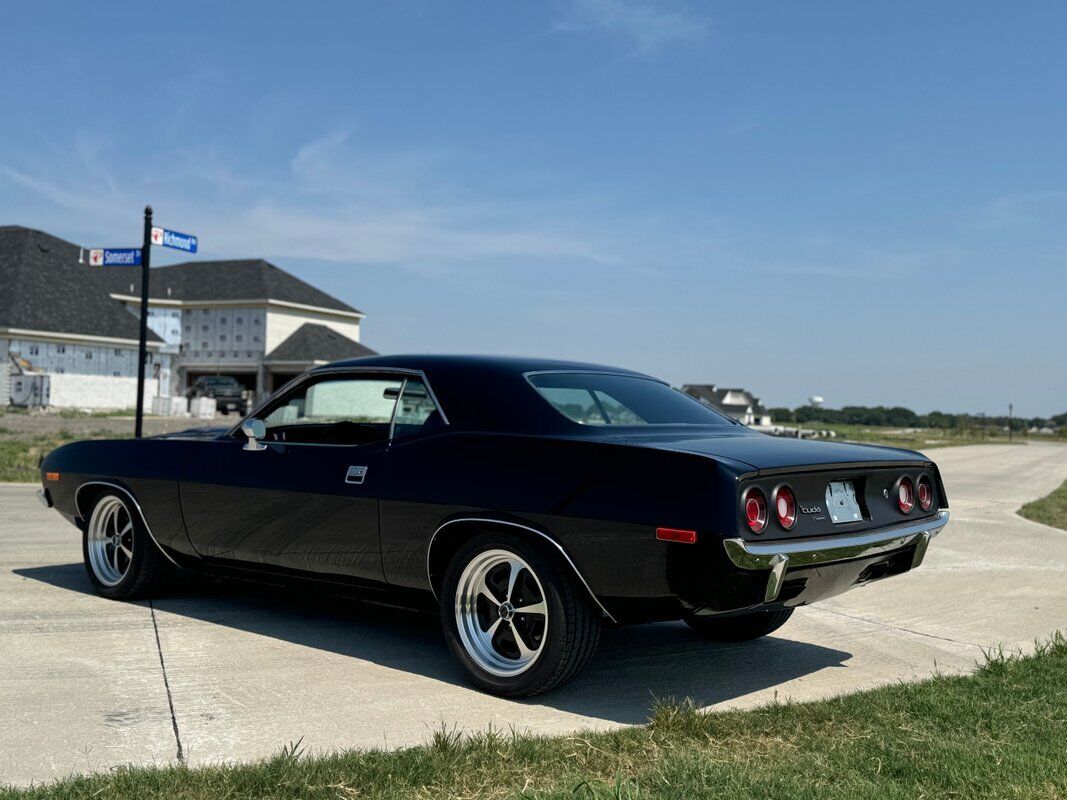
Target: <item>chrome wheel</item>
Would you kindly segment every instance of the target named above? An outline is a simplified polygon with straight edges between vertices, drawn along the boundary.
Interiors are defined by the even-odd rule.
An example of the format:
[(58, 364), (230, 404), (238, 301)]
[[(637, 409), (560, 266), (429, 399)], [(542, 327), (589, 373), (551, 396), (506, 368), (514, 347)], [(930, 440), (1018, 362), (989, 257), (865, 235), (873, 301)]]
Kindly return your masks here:
[(111, 587), (120, 583), (131, 567), (134, 544), (133, 540), (134, 526), (128, 510), (119, 498), (109, 495), (100, 500), (93, 510), (86, 534), (86, 542), (89, 561), (95, 577), (106, 586)]
[(459, 579), (455, 599), (455, 612), (458, 632), (467, 653), (482, 669), (495, 676), (510, 677), (523, 673), (533, 665), (543, 649), (548, 629), (548, 615), (546, 599), (539, 578), (527, 563), (514, 553), (501, 549), (493, 549), (476, 554), (466, 566)]

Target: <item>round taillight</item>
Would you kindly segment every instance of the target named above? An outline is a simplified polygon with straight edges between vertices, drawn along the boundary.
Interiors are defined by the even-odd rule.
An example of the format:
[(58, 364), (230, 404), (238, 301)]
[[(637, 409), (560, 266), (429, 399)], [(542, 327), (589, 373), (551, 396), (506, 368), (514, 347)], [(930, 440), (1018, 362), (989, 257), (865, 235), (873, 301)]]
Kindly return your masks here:
[(746, 491), (743, 500), (743, 506), (746, 523), (751, 531), (758, 534), (765, 530), (767, 523), (767, 506), (766, 499), (762, 491), (757, 488), (752, 488)]
[(928, 511), (932, 508), (933, 496), (932, 486), (929, 479), (925, 476), (919, 479), (917, 487), (917, 497), (920, 508), (924, 511)]
[(775, 492), (775, 507), (778, 521), (783, 529), (789, 530), (795, 525), (797, 517), (797, 509), (795, 496), (792, 490), (787, 486), (781, 486)]
[(899, 481), (897, 491), (897, 502), (901, 513), (906, 514), (910, 513), (914, 507), (915, 501), (913, 484), (909, 478), (904, 477)]

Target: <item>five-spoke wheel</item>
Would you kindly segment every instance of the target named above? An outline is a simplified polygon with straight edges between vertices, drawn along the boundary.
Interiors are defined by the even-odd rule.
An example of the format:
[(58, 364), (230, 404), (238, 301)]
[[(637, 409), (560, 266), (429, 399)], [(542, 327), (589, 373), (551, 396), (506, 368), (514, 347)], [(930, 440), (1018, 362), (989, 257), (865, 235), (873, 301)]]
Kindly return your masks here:
[(546, 691), (571, 679), (585, 666), (599, 639), (601, 616), (571, 568), (544, 546), (506, 533), (485, 533), (472, 538), (456, 551), (444, 576), (442, 591), (442, 622), (450, 649), (475, 683), (491, 692), (511, 696), (526, 696)]
[(119, 494), (107, 492), (95, 498), (83, 535), (83, 555), (88, 576), (100, 594), (117, 599), (130, 599), (149, 595), (157, 589), (170, 571), (171, 564), (151, 540), (128, 500)]
[(458, 630), (469, 654), (486, 671), (499, 676), (517, 675), (529, 668), (541, 653), (547, 632), (548, 614), (544, 591), (536, 574), (524, 560), (509, 551), (497, 549), (480, 553), (468, 563), (461, 576), (455, 599), (455, 611)]

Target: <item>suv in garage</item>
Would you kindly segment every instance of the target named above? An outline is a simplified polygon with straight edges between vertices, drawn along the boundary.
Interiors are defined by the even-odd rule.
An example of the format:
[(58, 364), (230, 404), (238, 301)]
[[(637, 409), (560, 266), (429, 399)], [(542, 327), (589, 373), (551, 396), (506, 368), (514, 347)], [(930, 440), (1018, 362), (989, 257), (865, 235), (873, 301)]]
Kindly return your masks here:
[(247, 404), (243, 393), (245, 388), (233, 376), (223, 375), (209, 375), (199, 377), (188, 391), (187, 396), (191, 399), (199, 397), (209, 397), (215, 399), (217, 411), (227, 413), (232, 410), (243, 416), (247, 413)]

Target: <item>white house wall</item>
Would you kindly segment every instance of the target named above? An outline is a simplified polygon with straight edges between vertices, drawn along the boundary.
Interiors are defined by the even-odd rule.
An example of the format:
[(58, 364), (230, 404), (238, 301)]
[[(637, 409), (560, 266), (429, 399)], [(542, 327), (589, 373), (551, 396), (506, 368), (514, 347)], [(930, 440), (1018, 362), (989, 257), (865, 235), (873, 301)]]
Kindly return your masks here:
[[(50, 374), (49, 379), (49, 407), (62, 408), (95, 409), (132, 409), (136, 407), (136, 377), (118, 377), (102, 375), (71, 374)], [(152, 397), (156, 395), (158, 383), (155, 379), (145, 379), (145, 406), (151, 409)]]
[(0, 338), (0, 407), (7, 406), (10, 402), (10, 374), (12, 369), (12, 365), (8, 356), (9, 348), (8, 340)]
[(265, 307), (184, 307), (181, 312), (182, 321), (180, 339), (182, 362), (211, 364), (222, 368), (228, 366), (258, 364), (269, 349), (266, 345), (267, 312)]
[(360, 328), (358, 320), (342, 318), (333, 315), (311, 311), (299, 311), (270, 307), (267, 312), (266, 335), (266, 352), (269, 353), (279, 345), (305, 323), (321, 324), (356, 342), (360, 341)]

